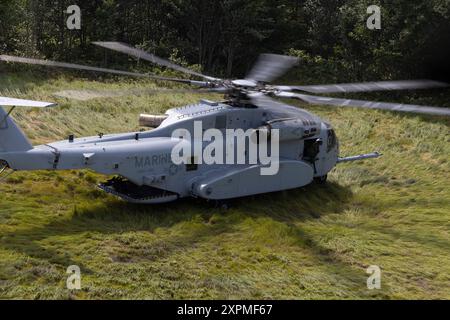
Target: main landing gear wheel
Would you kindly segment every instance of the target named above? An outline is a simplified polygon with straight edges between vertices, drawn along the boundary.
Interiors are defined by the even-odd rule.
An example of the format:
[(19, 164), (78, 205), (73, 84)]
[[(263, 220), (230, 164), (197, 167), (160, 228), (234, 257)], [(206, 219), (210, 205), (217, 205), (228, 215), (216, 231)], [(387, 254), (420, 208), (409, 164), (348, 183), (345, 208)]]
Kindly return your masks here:
[(214, 200), (213, 203), (214, 208), (219, 209), (225, 211), (226, 211), (230, 209), (230, 202), (226, 200)]
[(328, 176), (327, 175), (323, 175), (325, 176), (322, 176), (314, 178), (314, 181), (319, 184), (325, 184), (327, 181)]

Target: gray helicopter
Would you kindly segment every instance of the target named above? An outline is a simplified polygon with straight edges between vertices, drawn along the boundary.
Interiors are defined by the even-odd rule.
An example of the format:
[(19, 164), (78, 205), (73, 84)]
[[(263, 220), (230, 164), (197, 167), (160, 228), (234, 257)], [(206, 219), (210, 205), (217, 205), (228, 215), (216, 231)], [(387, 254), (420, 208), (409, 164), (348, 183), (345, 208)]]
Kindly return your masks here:
[[(0, 106), (11, 108), (8, 112), (0, 107), (0, 177), (4, 178), (16, 171), (41, 170), (67, 170), (88, 169), (114, 178), (97, 187), (128, 202), (148, 204), (164, 203), (187, 197), (194, 197), (219, 201), (240, 197), (297, 188), (308, 185), (314, 181), (325, 182), (330, 171), (339, 163), (380, 157), (377, 152), (349, 157), (340, 157), (338, 139), (332, 125), (306, 110), (285, 104), (274, 99), (275, 97), (297, 99), (309, 104), (377, 109), (445, 116), (450, 116), (450, 109), (444, 108), (343, 99), (311, 95), (306, 93), (318, 94), (436, 88), (447, 87), (445, 83), (427, 80), (391, 81), (363, 83), (307, 86), (283, 86), (270, 84), (297, 64), (297, 58), (271, 54), (262, 55), (245, 79), (229, 80), (211, 77), (180, 66), (139, 49), (117, 42), (95, 42), (98, 46), (116, 51), (197, 77), (203, 80), (188, 80), (51, 61), (1, 55), (0, 60), (5, 62), (30, 64), (148, 78), (163, 81), (171, 81), (196, 86), (204, 92), (217, 92), (226, 95), (221, 102), (202, 100), (195, 104), (168, 110), (164, 115), (140, 115), (140, 126), (153, 128), (147, 131), (104, 135), (75, 139), (72, 135), (66, 140), (33, 147), (23, 133), (10, 116), (15, 107), (29, 107), (44, 108), (56, 106), (51, 103), (0, 97)], [(222, 142), (214, 151), (214, 155), (235, 160), (209, 163), (201, 159), (202, 152), (209, 148), (212, 139), (200, 140), (196, 134), (196, 130), (202, 134), (214, 129), (214, 143)], [(264, 141), (271, 144), (264, 146), (268, 155), (277, 154), (270, 164), (264, 161), (260, 153), (250, 161), (252, 147), (261, 147)], [(276, 174), (261, 174), (269, 165), (276, 166)], [(237, 147), (239, 137), (232, 132), (244, 132), (244, 143)], [(176, 153), (183, 161), (175, 161), (173, 155), (177, 147), (184, 151)], [(183, 129), (187, 136), (174, 134)]]

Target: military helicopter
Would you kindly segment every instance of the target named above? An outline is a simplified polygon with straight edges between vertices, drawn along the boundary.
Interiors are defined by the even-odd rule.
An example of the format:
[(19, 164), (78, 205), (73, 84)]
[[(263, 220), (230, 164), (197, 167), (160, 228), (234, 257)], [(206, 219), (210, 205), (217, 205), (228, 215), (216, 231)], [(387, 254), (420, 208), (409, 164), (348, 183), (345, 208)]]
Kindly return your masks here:
[[(66, 140), (33, 147), (23, 133), (10, 116), (15, 107), (29, 107), (44, 108), (56, 106), (51, 103), (0, 97), (0, 106), (11, 107), (8, 112), (0, 107), (0, 175), (4, 178), (16, 171), (39, 170), (64, 170), (89, 169), (114, 178), (97, 187), (128, 202), (146, 204), (164, 203), (187, 197), (195, 197), (217, 201), (302, 187), (316, 181), (324, 183), (330, 171), (339, 163), (380, 157), (378, 152), (340, 158), (338, 139), (331, 124), (306, 110), (277, 101), (275, 97), (295, 99), (311, 104), (345, 107), (354, 107), (445, 116), (450, 116), (450, 109), (426, 106), (397, 104), (317, 96), (308, 93), (319, 94), (436, 88), (447, 87), (445, 83), (427, 80), (392, 81), (325, 85), (299, 86), (274, 85), (270, 84), (297, 64), (298, 60), (293, 57), (271, 54), (262, 55), (245, 79), (232, 80), (215, 78), (180, 66), (137, 48), (119, 42), (95, 42), (97, 46), (123, 53), (202, 79), (198, 80), (181, 79), (59, 62), (2, 55), (0, 61), (30, 64), (148, 78), (163, 81), (171, 81), (195, 86), (204, 92), (217, 92), (226, 95), (221, 102), (202, 100), (198, 103), (168, 110), (164, 115), (140, 115), (140, 126), (153, 128), (149, 131), (103, 135), (75, 139), (72, 135)], [(201, 124), (201, 132), (213, 129), (227, 137), (228, 130), (250, 130), (248, 142), (241, 151), (244, 159), (248, 161), (250, 141), (258, 146), (260, 137), (278, 137), (277, 174), (263, 175), (261, 170), (268, 166), (258, 158), (253, 164), (247, 161), (243, 163), (208, 164), (199, 160), (194, 149), (201, 152), (207, 148), (205, 141), (196, 141), (172, 134), (180, 128), (193, 135), (197, 124)], [(175, 163), (172, 156), (174, 148), (180, 145), (188, 151), (184, 163)], [(222, 151), (226, 154), (240, 152), (235, 148)]]

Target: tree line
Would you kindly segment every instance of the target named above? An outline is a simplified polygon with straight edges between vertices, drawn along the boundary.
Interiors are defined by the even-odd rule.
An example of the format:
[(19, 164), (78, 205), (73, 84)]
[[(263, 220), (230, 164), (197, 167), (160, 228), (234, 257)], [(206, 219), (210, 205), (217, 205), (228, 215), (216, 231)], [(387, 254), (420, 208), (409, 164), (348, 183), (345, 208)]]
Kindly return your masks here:
[[(296, 78), (312, 82), (319, 80), (342, 81), (428, 77), (446, 77), (450, 72), (450, 0), (227, 0), (6, 0), (0, 2), (0, 53), (105, 65), (128, 63), (128, 60), (95, 48), (90, 43), (94, 41), (120, 41), (132, 44), (163, 57), (167, 57), (186, 65), (196, 65), (205, 72), (220, 76), (243, 76), (255, 61), (259, 53), (268, 52), (295, 55), (301, 58), (301, 64), (296, 70)], [(69, 16), (66, 12), (67, 7), (77, 3), (82, 13), (80, 30), (68, 30), (66, 23)], [(381, 30), (370, 30), (367, 26), (367, 7), (375, 4), (381, 8)]]

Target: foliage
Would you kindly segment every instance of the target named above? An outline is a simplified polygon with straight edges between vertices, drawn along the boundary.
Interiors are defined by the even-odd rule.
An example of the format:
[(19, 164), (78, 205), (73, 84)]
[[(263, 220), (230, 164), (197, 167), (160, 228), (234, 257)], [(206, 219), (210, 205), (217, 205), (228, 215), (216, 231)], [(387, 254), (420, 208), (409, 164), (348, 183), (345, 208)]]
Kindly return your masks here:
[[(450, 276), (449, 256), (450, 186), (448, 130), (449, 120), (432, 117), (399, 114), (372, 110), (334, 109), (310, 105), (310, 110), (329, 120), (337, 129), (343, 156), (378, 150), (384, 154), (382, 158), (354, 164), (341, 164), (332, 172), (329, 185), (312, 185), (305, 188), (235, 200), (228, 211), (222, 211), (202, 200), (189, 200), (158, 206), (141, 206), (128, 204), (96, 190), (95, 183), (107, 178), (86, 171), (16, 173), (0, 187), (0, 298), (59, 299), (194, 299), (272, 299), (449, 299)], [(200, 95), (184, 93), (109, 98), (81, 102), (57, 99), (62, 108), (51, 110), (19, 110), (14, 117), (36, 144), (65, 138), (70, 133), (82, 136), (137, 129), (137, 119), (140, 112), (159, 113), (168, 108), (198, 101)], [(0, 80), (0, 95), (17, 95), (54, 102), (53, 92), (69, 89), (95, 89), (118, 90), (151, 86), (150, 82), (132, 81), (88, 81), (65, 76), (48, 78), (30, 72), (18, 74), (7, 73)], [(82, 273), (82, 291), (66, 290), (67, 267), (74, 264), (80, 266)], [(382, 289), (370, 291), (366, 286), (366, 267), (377, 264), (382, 270)]]
[[(357, 164), (341, 164), (330, 174), (330, 184), (234, 200), (231, 210), (224, 212), (203, 201), (189, 200), (161, 206), (138, 206), (125, 203), (96, 190), (95, 184), (105, 178), (90, 171), (16, 173), (0, 185), (0, 298), (63, 299), (126, 298), (321, 299), (450, 299), (449, 256), (450, 189), (448, 120), (429, 116), (407, 115), (372, 110), (332, 109), (321, 106), (307, 106), (310, 110), (331, 121), (340, 138), (342, 155), (350, 155), (378, 150), (384, 154), (382, 158)], [(300, 65), (285, 78), (286, 82), (307, 83), (442, 76), (449, 66), (450, 0), (378, 0), (383, 10), (382, 30), (370, 31), (365, 26), (367, 5), (378, 1), (356, 0), (249, 0), (102, 0), (78, 1), (83, 11), (83, 30), (67, 31), (63, 11), (73, 1), (59, 0), (9, 0), (0, 2), (0, 52), (140, 70), (150, 68), (147, 64), (93, 48), (89, 42), (97, 40), (116, 40), (131, 43), (181, 64), (216, 75), (243, 76), (260, 52), (287, 53), (300, 58)], [(118, 78), (58, 72), (22, 66), (0, 64), (0, 95), (58, 102), (61, 108), (46, 110), (18, 110), (13, 116), (35, 145), (65, 138), (70, 134), (83, 136), (114, 132), (139, 130), (137, 120), (139, 113), (160, 113), (169, 108), (195, 102), (204, 95), (189, 93), (163, 93), (92, 100), (81, 102), (55, 97), (54, 92), (71, 89), (103, 89), (111, 91), (155, 87), (151, 81)], [(378, 99), (432, 105), (447, 105), (449, 100), (449, 90), (439, 95), (433, 91), (433, 97), (384, 93)], [(67, 266), (80, 265), (82, 272), (82, 290), (70, 292), (65, 287)], [(368, 291), (366, 285), (366, 267), (378, 264), (382, 270), (382, 290)], [(172, 73), (156, 67), (153, 72)]]
[[(48, 58), (82, 62), (97, 62), (101, 64), (125, 64), (128, 60), (115, 54), (105, 55), (104, 50), (96, 49), (89, 42), (101, 40), (117, 40), (137, 45), (164, 57), (169, 57), (176, 49), (189, 65), (200, 65), (205, 71), (216, 75), (243, 76), (260, 52), (284, 53), (301, 50), (311, 57), (322, 57), (327, 63), (322, 65), (323, 72), (331, 79), (347, 76), (345, 80), (362, 80), (425, 77), (446, 77), (445, 70), (450, 74), (450, 45), (448, 39), (450, 31), (450, 0), (399, 0), (395, 1), (343, 0), (330, 1), (320, 0), (251, 0), (174, 0), (106, 0), (84, 1), (79, 4), (82, 10), (82, 30), (69, 31), (65, 25), (68, 15), (63, 12), (72, 2), (68, 0), (10, 0), (0, 3), (0, 52), (42, 56)], [(382, 30), (367, 30), (367, 6), (378, 3), (382, 9)]]

